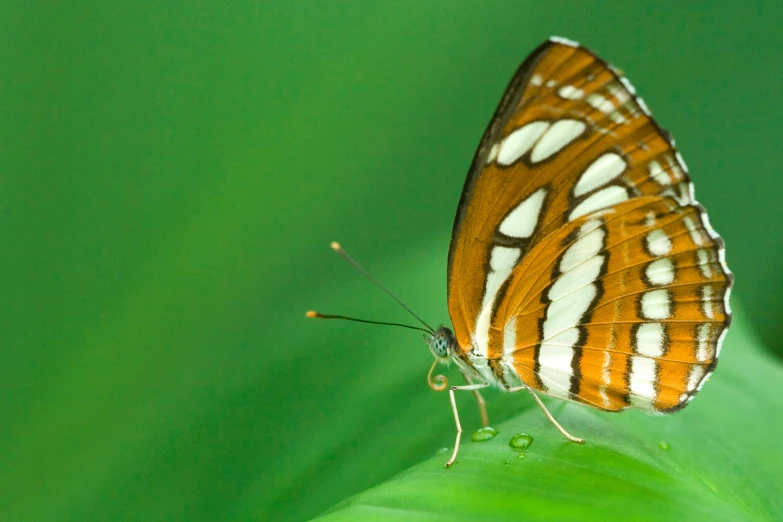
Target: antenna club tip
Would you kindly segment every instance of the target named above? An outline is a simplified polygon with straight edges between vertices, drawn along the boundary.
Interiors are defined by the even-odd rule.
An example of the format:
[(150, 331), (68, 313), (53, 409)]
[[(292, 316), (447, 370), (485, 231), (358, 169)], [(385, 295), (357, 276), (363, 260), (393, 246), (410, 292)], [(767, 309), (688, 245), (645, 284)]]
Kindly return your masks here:
[(330, 246), (333, 250), (337, 251), (341, 250), (341, 246), (338, 242), (334, 241), (333, 240), (330, 244)]
[(305, 317), (308, 318), (314, 318), (318, 317), (318, 313), (317, 312), (313, 310), (310, 310), (305, 313)]

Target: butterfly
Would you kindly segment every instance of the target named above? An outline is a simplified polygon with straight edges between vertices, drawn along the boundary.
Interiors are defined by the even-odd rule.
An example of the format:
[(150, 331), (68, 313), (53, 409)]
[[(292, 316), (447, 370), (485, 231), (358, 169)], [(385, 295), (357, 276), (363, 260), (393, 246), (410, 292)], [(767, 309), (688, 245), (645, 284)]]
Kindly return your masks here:
[(434, 389), (446, 389), (444, 376), (430, 377), (437, 363), (455, 362), (468, 384), (448, 389), (458, 435), (447, 467), (456, 462), (462, 430), (454, 392), (474, 391), (486, 426), (486, 414), (479, 390), (493, 385), (510, 392), (527, 390), (559, 431), (573, 442), (584, 442), (561, 427), (536, 394), (540, 393), (610, 412), (633, 408), (660, 415), (685, 408), (714, 370), (731, 320), (729, 298), (733, 277), (726, 264), (724, 243), (711, 226), (704, 208), (696, 202), (686, 166), (670, 135), (653, 120), (647, 107), (623, 74), (584, 46), (554, 36), (534, 50), (514, 74), (477, 148), (457, 209), (448, 257), (448, 308), (453, 327), (428, 328), (427, 342), (435, 360), (427, 378)]

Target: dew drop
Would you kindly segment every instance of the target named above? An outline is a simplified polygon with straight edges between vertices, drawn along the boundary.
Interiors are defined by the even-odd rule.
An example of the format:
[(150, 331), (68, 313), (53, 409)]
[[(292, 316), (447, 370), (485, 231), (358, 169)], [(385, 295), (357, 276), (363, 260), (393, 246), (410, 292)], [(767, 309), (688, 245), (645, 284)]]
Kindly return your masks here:
[(481, 442), (490, 440), (498, 435), (498, 431), (491, 427), (482, 427), (474, 432), (471, 437), (472, 442)]
[(447, 453), (449, 450), (449, 448), (447, 447), (443, 447), (439, 449), (438, 449), (436, 453), (438, 455)]
[(527, 456), (527, 454), (523, 452), (521, 453), (519, 453), (516, 458), (519, 459), (525, 459)]
[(513, 448), (523, 451), (527, 451), (532, 444), (533, 440), (532, 436), (525, 433), (519, 433), (510, 438), (509, 445)]
[(665, 451), (667, 451), (670, 449), (670, 445), (667, 442), (663, 441), (659, 441), (658, 444), (659, 448)]

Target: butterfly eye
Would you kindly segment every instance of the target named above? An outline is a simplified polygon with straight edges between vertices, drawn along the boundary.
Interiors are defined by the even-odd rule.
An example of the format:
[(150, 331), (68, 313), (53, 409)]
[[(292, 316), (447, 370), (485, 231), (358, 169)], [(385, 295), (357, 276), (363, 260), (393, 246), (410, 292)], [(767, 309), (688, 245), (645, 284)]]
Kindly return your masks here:
[(439, 359), (445, 359), (451, 356), (451, 352), (455, 346), (456, 341), (452, 332), (447, 327), (440, 327), (429, 340), (428, 344), (433, 355)]
[(429, 346), (434, 355), (438, 358), (441, 359), (448, 357), (448, 343), (446, 339), (441, 335), (435, 335), (430, 341)]

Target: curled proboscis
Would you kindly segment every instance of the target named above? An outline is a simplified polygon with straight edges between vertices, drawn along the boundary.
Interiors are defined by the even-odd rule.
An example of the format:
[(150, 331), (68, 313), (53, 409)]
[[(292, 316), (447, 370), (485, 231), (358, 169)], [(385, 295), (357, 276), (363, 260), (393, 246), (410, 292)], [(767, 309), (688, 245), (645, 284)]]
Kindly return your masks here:
[(435, 359), (427, 375), (427, 381), (430, 388), (436, 391), (441, 391), (445, 390), (448, 386), (448, 381), (446, 377), (441, 374), (433, 376), (433, 372), (438, 363), (438, 359)]

